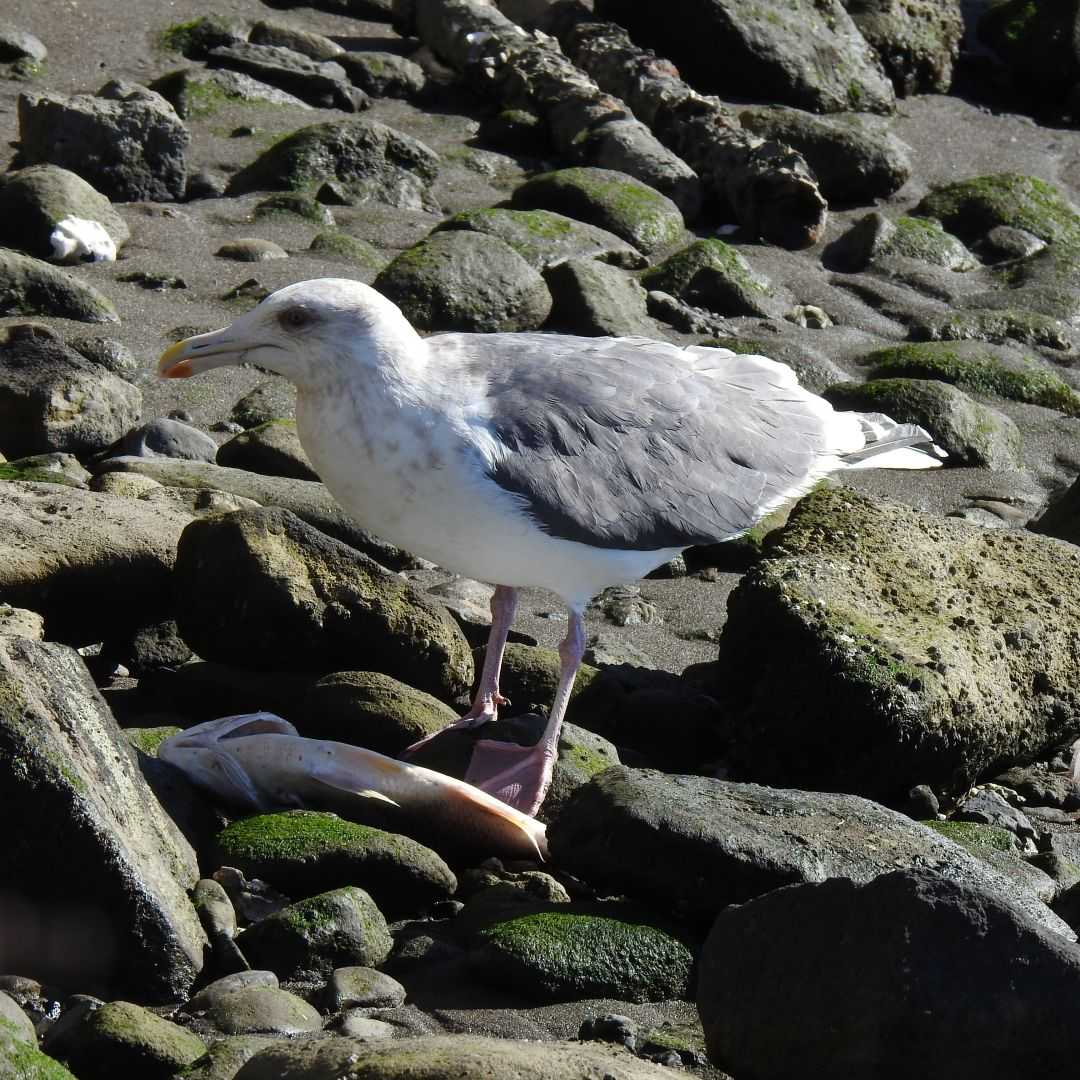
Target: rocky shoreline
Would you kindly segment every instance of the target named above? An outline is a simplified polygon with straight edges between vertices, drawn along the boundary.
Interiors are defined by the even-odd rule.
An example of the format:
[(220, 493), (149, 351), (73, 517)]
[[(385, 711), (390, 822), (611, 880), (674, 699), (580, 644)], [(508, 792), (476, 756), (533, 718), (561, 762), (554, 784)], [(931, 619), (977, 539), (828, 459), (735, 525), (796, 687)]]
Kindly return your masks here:
[[(1075, 1068), (1080, 947), (1080, 787), (1069, 771), (1080, 724), (1080, 439), (1080, 61), (1065, 6), (1041, 2), (772, 2), (681, 0), (659, 11), (624, 0), (324, 0), (317, 8), (228, 0), (210, 14), (192, 3), (9, 2), (0, 31), (0, 132), (14, 150), (0, 181), (0, 808), (9, 827), (0, 858), (0, 1077), (231, 1080), (346, 1077), (702, 1078), (1025, 1077)], [(225, 324), (282, 284), (326, 276), (356, 277), (390, 296), (418, 328), (646, 336), (773, 356), (835, 405), (922, 424), (951, 457), (932, 473), (847, 473), (728, 544), (691, 549), (638, 586), (606, 590), (587, 610), (588, 644), (546, 805), (548, 861), (502, 860), (378, 804), (340, 815), (318, 806), (239, 815), (211, 800), (156, 752), (177, 731), (228, 714), (271, 710), (308, 738), (353, 743), (392, 756), (462, 711), (488, 634), (490, 587), (452, 575), (359, 529), (333, 502), (298, 443), (289, 384), (255, 367), (220, 369), (190, 383), (156, 380), (153, 361), (171, 341)], [(512, 702), (493, 737), (535, 742), (555, 685), (564, 618), (554, 597), (526, 589), (501, 686)], [(463, 777), (474, 736), (463, 731), (425, 748), (417, 763)]]

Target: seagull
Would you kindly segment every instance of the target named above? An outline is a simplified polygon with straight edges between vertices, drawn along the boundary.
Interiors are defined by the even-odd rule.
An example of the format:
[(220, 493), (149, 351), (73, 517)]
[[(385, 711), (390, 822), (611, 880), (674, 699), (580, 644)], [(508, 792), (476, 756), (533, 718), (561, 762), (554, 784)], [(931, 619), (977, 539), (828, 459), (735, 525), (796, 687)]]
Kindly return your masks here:
[(465, 779), (525, 814), (535, 815), (551, 782), (561, 726), (585, 647), (584, 606), (602, 588), (638, 580), (688, 547), (732, 539), (836, 469), (869, 467), (930, 468), (945, 457), (923, 429), (876, 414), (841, 413), (799, 385), (792, 369), (768, 358), (704, 346), (682, 347), (641, 337), (583, 337), (544, 333), (442, 333), (423, 339), (392, 301), (357, 280), (327, 278), (286, 285), (226, 328), (177, 341), (159, 358), (160, 375), (183, 378), (227, 365), (254, 363), (295, 383), (298, 437), (332, 496), (367, 530), (446, 569), (494, 585), (490, 634), (477, 690), (468, 713), (444, 730), (478, 727), (494, 720), (507, 700), (499, 691), (500, 669), (521, 586), (542, 587), (560, 596), (569, 610), (568, 630), (559, 647), (560, 675), (543, 736), (533, 748), (479, 738)]

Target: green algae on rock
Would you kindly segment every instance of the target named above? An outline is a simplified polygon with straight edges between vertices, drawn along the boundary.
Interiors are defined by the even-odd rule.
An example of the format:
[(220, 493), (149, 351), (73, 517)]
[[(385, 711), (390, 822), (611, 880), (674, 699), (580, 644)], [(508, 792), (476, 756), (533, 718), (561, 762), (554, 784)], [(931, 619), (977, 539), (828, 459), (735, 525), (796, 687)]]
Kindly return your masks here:
[(377, 271), (385, 266), (388, 259), (372, 245), (361, 239), (340, 231), (324, 230), (316, 234), (311, 240), (308, 250), (321, 256), (346, 262), (364, 270)]
[(1015, 837), (1004, 828), (972, 822), (954, 821), (925, 820), (921, 823), (959, 844), (978, 856), (982, 856), (988, 851), (1011, 852), (1016, 850)]
[(0, 1018), (0, 1080), (75, 1080), (73, 1074), (59, 1062), (38, 1049), (34, 1042), (26, 1039), (18, 1026), (9, 1020)]
[(688, 997), (694, 955), (684, 942), (655, 926), (590, 914), (544, 912), (523, 916), (493, 925), (480, 933), (471, 960), (473, 968), (495, 982), (527, 990), (543, 1001), (570, 1001), (594, 996), (639, 1002)]
[(159, 746), (165, 739), (177, 734), (184, 729), (176, 726), (164, 725), (166, 726), (129, 728), (123, 729), (124, 736), (134, 748), (150, 756), (156, 757)]

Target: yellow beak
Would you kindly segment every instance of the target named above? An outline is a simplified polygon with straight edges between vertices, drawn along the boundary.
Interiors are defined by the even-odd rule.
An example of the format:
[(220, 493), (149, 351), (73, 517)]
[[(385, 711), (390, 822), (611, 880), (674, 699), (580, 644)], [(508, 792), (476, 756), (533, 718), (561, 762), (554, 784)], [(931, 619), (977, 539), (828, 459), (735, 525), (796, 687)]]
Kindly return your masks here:
[(158, 375), (163, 378), (187, 378), (195, 374), (190, 361), (185, 354), (188, 348), (190, 339), (183, 339), (173, 344), (163, 352), (158, 362)]

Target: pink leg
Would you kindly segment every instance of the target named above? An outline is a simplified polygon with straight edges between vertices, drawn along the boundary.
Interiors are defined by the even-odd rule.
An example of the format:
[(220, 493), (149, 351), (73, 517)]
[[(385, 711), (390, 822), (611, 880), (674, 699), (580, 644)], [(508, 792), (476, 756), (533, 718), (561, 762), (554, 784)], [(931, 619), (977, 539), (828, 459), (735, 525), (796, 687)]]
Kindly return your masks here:
[(517, 589), (505, 586), (497, 586), (490, 602), (492, 621), (480, 680), (470, 710), (457, 721), (409, 746), (403, 753), (411, 753), (448, 730), (472, 729), (497, 718), (498, 706), (510, 703), (499, 691), (499, 681), (507, 637), (514, 617), (517, 603)]
[(478, 740), (465, 780), (528, 815), (534, 815), (539, 809), (550, 785), (557, 754), (560, 730), (585, 647), (585, 634), (583, 618), (580, 609), (569, 608), (569, 626), (567, 636), (559, 645), (560, 677), (546, 727), (540, 741), (532, 747), (523, 747), (490, 739)]

